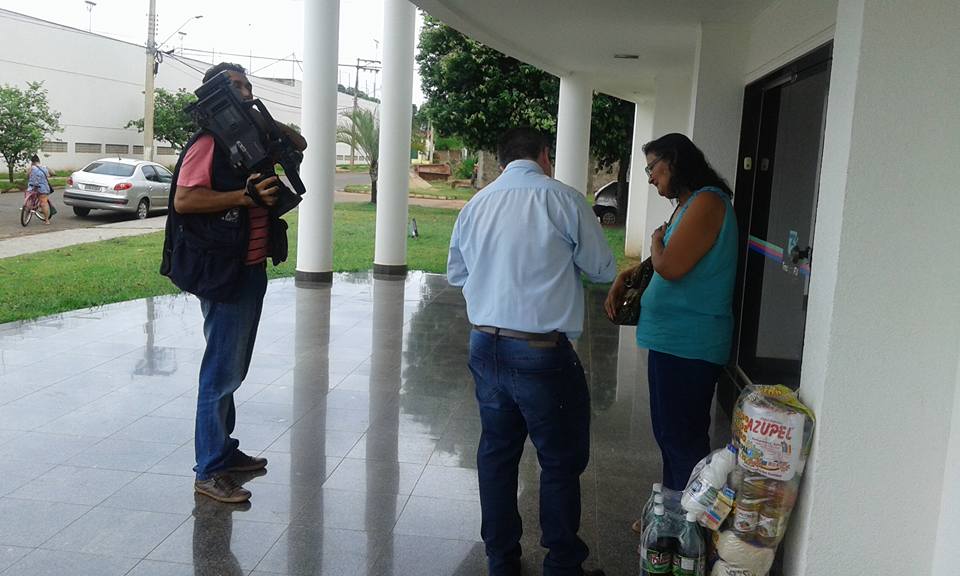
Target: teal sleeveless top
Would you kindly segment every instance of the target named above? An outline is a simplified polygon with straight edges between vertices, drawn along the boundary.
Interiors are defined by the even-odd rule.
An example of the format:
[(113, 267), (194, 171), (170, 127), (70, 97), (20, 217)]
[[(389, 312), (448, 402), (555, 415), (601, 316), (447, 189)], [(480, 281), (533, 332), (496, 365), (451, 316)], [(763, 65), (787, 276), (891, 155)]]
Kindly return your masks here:
[(733, 328), (732, 301), (737, 265), (738, 230), (733, 207), (728, 196), (716, 187), (704, 187), (694, 192), (665, 232), (664, 245), (668, 245), (673, 232), (683, 217), (691, 202), (701, 193), (716, 193), (722, 198), (726, 207), (723, 223), (713, 246), (684, 277), (676, 281), (668, 281), (655, 272), (641, 299), (641, 309), (636, 332), (637, 346), (683, 358), (703, 360), (716, 364), (726, 364), (729, 358)]

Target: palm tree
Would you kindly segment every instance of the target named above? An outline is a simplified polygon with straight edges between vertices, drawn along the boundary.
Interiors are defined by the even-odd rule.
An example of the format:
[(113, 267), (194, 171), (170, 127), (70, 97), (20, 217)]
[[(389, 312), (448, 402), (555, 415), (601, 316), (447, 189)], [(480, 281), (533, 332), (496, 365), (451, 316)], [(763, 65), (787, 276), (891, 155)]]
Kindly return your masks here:
[(341, 116), (347, 120), (346, 124), (338, 125), (336, 137), (337, 142), (353, 145), (358, 149), (368, 158), (369, 166), (369, 173), (371, 180), (371, 203), (376, 203), (377, 197), (378, 162), (379, 144), (379, 122), (375, 113), (362, 107), (357, 109), (342, 112)]

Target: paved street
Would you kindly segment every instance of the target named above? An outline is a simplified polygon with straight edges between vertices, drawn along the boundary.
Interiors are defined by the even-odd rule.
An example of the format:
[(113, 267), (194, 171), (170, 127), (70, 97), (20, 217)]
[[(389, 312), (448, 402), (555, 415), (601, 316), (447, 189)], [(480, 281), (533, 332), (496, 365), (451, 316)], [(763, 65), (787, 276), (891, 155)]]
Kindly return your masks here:
[[(82, 228), (92, 228), (107, 224), (121, 226), (135, 220), (134, 214), (114, 213), (103, 211), (92, 211), (89, 216), (81, 218), (74, 215), (71, 208), (63, 204), (62, 188), (58, 188), (53, 197), (54, 202), (60, 212), (48, 226), (34, 219), (25, 229), (19, 222), (19, 212), (23, 199), (22, 193), (12, 192), (0, 194), (0, 239), (19, 237), (28, 235)], [(357, 184), (369, 184), (369, 174), (337, 173), (335, 179), (336, 190), (342, 190), (346, 185)], [(349, 197), (339, 201), (354, 201), (354, 194)], [(356, 198), (358, 201), (364, 197), (358, 194)], [(156, 215), (163, 215), (159, 211)]]

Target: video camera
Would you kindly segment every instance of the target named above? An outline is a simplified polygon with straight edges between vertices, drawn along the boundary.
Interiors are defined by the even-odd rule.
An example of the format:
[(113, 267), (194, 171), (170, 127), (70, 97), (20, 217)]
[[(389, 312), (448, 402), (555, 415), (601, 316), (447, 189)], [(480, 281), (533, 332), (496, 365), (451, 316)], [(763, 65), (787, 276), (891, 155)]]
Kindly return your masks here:
[(271, 209), (278, 216), (288, 212), (301, 202), (305, 187), (299, 175), (299, 166), (304, 156), (294, 145), (287, 134), (283, 132), (259, 99), (244, 100), (241, 95), (232, 85), (228, 71), (223, 71), (195, 90), (198, 100), (186, 108), (199, 126), (209, 131), (221, 147), (229, 152), (230, 162), (235, 169), (248, 174), (261, 173), (258, 182), (275, 175), (275, 164), (281, 165), (294, 190), (278, 181), (279, 192), (277, 202)]

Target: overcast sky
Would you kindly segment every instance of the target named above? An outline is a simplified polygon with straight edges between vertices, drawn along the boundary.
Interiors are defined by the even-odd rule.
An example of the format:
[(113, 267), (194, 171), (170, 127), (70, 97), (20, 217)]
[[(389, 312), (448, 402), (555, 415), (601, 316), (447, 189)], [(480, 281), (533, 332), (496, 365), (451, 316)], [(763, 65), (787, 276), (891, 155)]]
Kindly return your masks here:
[[(303, 55), (303, 31), (302, 17), (304, 0), (157, 0), (157, 43), (169, 38), (163, 49), (183, 49), (186, 56), (210, 62), (214, 50), (217, 60), (235, 61), (249, 68), (257, 75), (269, 77), (301, 77), (300, 67), (289, 61), (270, 64), (273, 59), (290, 59), (294, 53), (299, 60)], [(1, 8), (85, 30), (92, 24), (93, 32), (143, 45), (146, 41), (149, 0), (98, 0), (90, 13), (84, 0), (44, 0), (37, 2), (22, 0), (0, 0)], [(339, 63), (355, 63), (356, 58), (380, 59), (382, 52), (375, 41), (383, 41), (383, 0), (340, 0)], [(375, 76), (371, 71), (359, 76), (360, 89), (372, 94)], [(354, 69), (340, 68), (341, 83), (352, 86)], [(418, 77), (414, 78), (414, 103), (422, 103)], [(376, 76), (376, 94), (380, 95), (381, 74)], [(174, 33), (183, 23), (184, 36)], [(201, 20), (192, 18), (202, 14)]]

